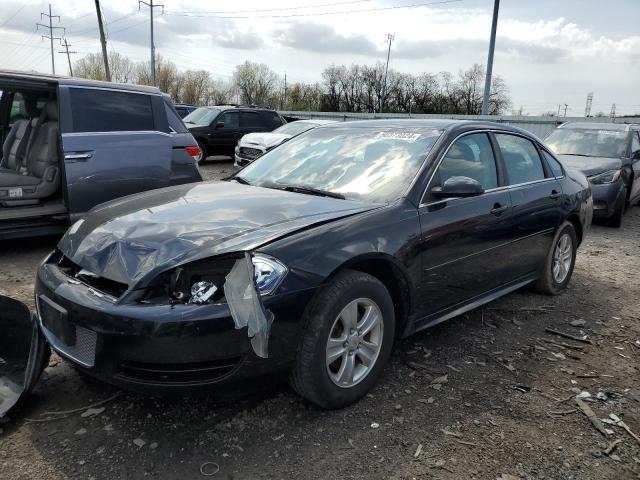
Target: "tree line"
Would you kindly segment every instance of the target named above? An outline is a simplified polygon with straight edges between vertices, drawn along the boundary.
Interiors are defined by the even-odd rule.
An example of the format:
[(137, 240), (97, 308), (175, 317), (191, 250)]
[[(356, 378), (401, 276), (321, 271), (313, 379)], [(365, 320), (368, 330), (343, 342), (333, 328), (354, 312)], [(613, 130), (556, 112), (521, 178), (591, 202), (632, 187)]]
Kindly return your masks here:
[[(456, 114), (480, 114), (484, 88), (485, 70), (483, 65), (476, 64), (454, 75), (448, 72), (414, 74), (404, 73), (391, 69), (386, 72), (384, 62), (373, 65), (332, 65), (324, 69), (318, 82), (312, 83), (297, 82), (287, 85), (282, 77), (265, 65), (247, 61), (236, 66), (230, 81), (214, 78), (207, 70), (199, 69), (180, 71), (174, 63), (159, 55), (156, 59), (156, 85), (171, 96), (174, 102), (198, 105), (210, 105), (230, 103), (265, 106), (285, 110), (364, 112)], [(134, 62), (115, 51), (108, 55), (112, 81), (148, 85), (150, 81), (150, 62)], [(511, 105), (508, 87), (500, 76), (494, 74), (490, 92), (489, 113), (497, 115), (504, 114)], [(105, 80), (104, 67), (101, 55), (97, 53), (87, 55), (74, 63), (74, 75), (78, 77)]]

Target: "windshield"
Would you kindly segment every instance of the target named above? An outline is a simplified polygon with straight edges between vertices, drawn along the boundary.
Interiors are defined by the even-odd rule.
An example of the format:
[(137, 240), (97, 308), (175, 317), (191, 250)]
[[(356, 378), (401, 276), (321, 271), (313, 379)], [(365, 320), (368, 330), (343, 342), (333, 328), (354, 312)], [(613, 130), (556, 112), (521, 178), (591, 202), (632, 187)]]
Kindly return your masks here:
[(184, 117), (183, 120), (186, 123), (190, 123), (198, 125), (206, 126), (210, 125), (213, 120), (217, 117), (221, 110), (217, 109), (208, 107), (200, 107)]
[(274, 130), (273, 129), (273, 133), (283, 134), (293, 136), (295, 136), (318, 125), (311, 122), (297, 121), (293, 121), (295, 122), (288, 123)]
[(578, 129), (560, 128), (552, 132), (550, 136), (546, 138), (546, 144), (552, 149), (554, 153), (561, 155), (578, 155), (585, 156), (618, 158), (623, 156), (625, 152), (627, 132), (625, 131), (590, 129)]
[(311, 129), (261, 157), (240, 172), (238, 176), (252, 184), (272, 188), (284, 188), (288, 186), (306, 187), (339, 194), (349, 199), (373, 203), (386, 203), (400, 197), (408, 188), (419, 169), (425, 157), (443, 130), (428, 127), (412, 128), (393, 128), (340, 126)]

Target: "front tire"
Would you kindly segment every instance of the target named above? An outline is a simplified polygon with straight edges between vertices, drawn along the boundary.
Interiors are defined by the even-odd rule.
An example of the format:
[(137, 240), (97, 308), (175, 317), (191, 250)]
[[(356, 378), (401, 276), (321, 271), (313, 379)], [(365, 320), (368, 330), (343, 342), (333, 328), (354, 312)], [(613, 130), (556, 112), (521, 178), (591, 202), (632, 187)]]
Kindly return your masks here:
[(550, 295), (557, 295), (561, 293), (565, 290), (571, 278), (574, 269), (578, 242), (576, 232), (574, 227), (570, 222), (566, 221), (559, 227), (547, 256), (545, 266), (541, 276), (535, 284), (536, 288), (543, 293)]
[(372, 388), (380, 376), (390, 355), (394, 339), (395, 321), (393, 301), (385, 286), (376, 278), (366, 273), (347, 270), (338, 275), (319, 292), (308, 308), (303, 320), (305, 328), (290, 380), (291, 387), (301, 396), (324, 408), (341, 408), (356, 402)]

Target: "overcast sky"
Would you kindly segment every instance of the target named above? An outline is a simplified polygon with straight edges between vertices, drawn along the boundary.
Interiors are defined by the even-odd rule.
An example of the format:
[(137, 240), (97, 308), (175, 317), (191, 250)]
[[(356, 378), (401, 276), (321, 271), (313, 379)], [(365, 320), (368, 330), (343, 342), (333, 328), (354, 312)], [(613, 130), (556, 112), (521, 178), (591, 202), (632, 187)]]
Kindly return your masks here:
[[(395, 33), (389, 68), (412, 73), (449, 71), (455, 73), (475, 63), (486, 63), (493, 0), (468, 0), (444, 2), (435, 0), (261, 0), (163, 0), (165, 13), (155, 9), (156, 48), (158, 53), (176, 63), (180, 69), (207, 69), (215, 76), (229, 79), (236, 64), (249, 60), (264, 63), (283, 76), (285, 71), (289, 82), (319, 80), (322, 69), (331, 64), (373, 64), (386, 58), (385, 33)], [(602, 111), (609, 115), (612, 103), (616, 103), (618, 114), (640, 113), (640, 0), (502, 0), (498, 28), (494, 72), (507, 80), (515, 108), (534, 114), (557, 109), (559, 104), (569, 103), (568, 115), (583, 115), (587, 93), (594, 92), (592, 113)], [(0, 0), (0, 68), (51, 72), (49, 45), (34, 28), (42, 12), (48, 11), (48, 2), (36, 0)], [(149, 10), (145, 7), (139, 12), (136, 0), (102, 0), (109, 48), (137, 61), (149, 59)], [(54, 15), (61, 15), (59, 26), (65, 26), (67, 39), (77, 53), (72, 58), (100, 50), (94, 0), (51, 0)], [(68, 74), (66, 56), (56, 53), (56, 72)], [(411, 8), (394, 8), (417, 4), (423, 5)]]

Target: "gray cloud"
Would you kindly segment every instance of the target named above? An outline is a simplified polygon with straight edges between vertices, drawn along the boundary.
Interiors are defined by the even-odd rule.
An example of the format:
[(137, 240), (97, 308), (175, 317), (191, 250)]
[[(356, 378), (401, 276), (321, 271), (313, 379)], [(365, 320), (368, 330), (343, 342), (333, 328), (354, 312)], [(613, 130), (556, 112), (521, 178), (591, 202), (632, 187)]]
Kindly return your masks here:
[(323, 53), (336, 53), (366, 55), (377, 55), (382, 52), (375, 44), (364, 35), (346, 36), (339, 34), (330, 26), (309, 22), (297, 22), (285, 28), (276, 30), (275, 35), (275, 39), (279, 44), (301, 50)]
[(228, 28), (223, 31), (214, 34), (214, 41), (222, 47), (243, 50), (253, 50), (261, 48), (264, 44), (258, 35), (250, 32), (247, 33)]
[[(488, 40), (470, 39), (453, 39), (451, 40), (431, 40), (409, 41), (399, 41), (394, 53), (395, 57), (409, 59), (434, 58), (446, 55), (458, 53), (463, 51), (485, 55), (488, 47)], [(566, 60), (570, 56), (570, 51), (564, 48), (532, 44), (506, 37), (498, 37), (496, 41), (496, 51), (512, 56), (529, 60), (535, 63), (554, 63)]]

